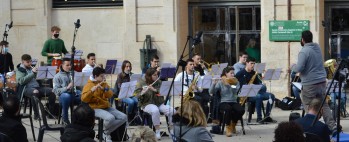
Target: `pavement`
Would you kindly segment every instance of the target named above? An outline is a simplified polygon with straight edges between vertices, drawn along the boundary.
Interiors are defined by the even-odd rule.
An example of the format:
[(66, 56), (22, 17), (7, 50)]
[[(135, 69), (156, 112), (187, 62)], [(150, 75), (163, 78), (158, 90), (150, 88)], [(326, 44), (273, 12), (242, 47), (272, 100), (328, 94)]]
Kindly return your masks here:
[[(274, 107), (272, 111), (271, 117), (278, 122), (270, 124), (250, 125), (246, 125), (247, 117), (246, 115), (243, 117), (245, 122), (245, 127), (246, 135), (243, 135), (241, 130), (240, 121), (238, 123), (237, 130), (239, 132), (231, 137), (227, 137), (224, 135), (213, 134), (213, 140), (217, 142), (230, 141), (256, 142), (269, 142), (273, 141), (274, 137), (274, 130), (277, 126), (278, 123), (284, 121), (288, 121), (291, 111), (284, 111), (278, 108)], [(59, 141), (60, 133), (58, 132), (46, 131), (44, 135), (43, 142), (52, 142)], [(27, 130), (28, 140), (32, 142), (34, 141), (32, 133), (30, 127), (30, 123), (29, 119), (22, 119), (23, 123)], [(347, 118), (342, 118), (340, 123), (343, 127), (343, 132), (349, 133), (349, 117), (345, 117)], [(39, 132), (39, 122), (34, 120), (35, 133), (36, 140)], [(133, 132), (138, 126), (129, 126), (127, 132), (131, 138)], [(165, 118), (163, 117), (161, 118), (162, 124), (161, 129), (165, 131), (167, 130), (165, 125)], [(161, 142), (172, 142), (172, 140), (168, 137), (162, 137)], [(51, 124), (57, 123), (57, 120), (53, 119), (48, 119), (48, 123)], [(252, 122), (255, 122), (256, 114), (254, 114), (252, 118)], [(97, 134), (97, 120), (94, 129)], [(208, 130), (210, 130), (212, 124), (209, 124)], [(293, 111), (294, 112), (298, 112), (301, 114), (301, 110)], [(346, 110), (349, 110), (348, 106)]]

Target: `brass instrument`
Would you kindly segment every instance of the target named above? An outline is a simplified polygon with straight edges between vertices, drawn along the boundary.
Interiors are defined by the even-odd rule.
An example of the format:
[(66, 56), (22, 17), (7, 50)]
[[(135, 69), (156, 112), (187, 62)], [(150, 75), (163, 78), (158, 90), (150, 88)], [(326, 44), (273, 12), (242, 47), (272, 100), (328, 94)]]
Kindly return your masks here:
[(333, 79), (333, 76), (335, 72), (335, 67), (334, 67), (336, 63), (336, 60), (334, 59), (330, 59), (328, 60), (324, 63), (324, 67), (327, 68), (328, 68), (327, 79)]
[(212, 65), (216, 64), (220, 64), (218, 63), (220, 62), (214, 63), (215, 62), (209, 63), (203, 60), (201, 60), (200, 65), (203, 64), (206, 66), (209, 72), (211, 71)]
[[(254, 81), (258, 75), (258, 73), (256, 70), (255, 73), (250, 80), (248, 84), (248, 85), (253, 84)], [(242, 107), (244, 104), (245, 104), (248, 97), (240, 97), (240, 102), (239, 102)]]
[(191, 99), (195, 97), (195, 96), (194, 92), (193, 87), (196, 86), (198, 80), (200, 76), (201, 75), (197, 75), (197, 78), (196, 76), (189, 87), (188, 85), (188, 90), (186, 92), (183, 97), (184, 97), (183, 100), (185, 102), (186, 102)]

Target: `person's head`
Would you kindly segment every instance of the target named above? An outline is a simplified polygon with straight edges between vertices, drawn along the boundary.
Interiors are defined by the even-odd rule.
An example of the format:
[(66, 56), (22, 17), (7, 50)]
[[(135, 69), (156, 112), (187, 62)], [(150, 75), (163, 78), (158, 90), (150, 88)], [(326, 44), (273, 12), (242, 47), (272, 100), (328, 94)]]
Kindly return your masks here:
[[(318, 111), (319, 112), (321, 106), (321, 102), (322, 103), (320, 99), (312, 99), (308, 107), (308, 113), (312, 114), (317, 115)], [(323, 112), (323, 109), (321, 109), (320, 114), (318, 118), (320, 119)]]
[(137, 128), (132, 135), (132, 137), (131, 142), (156, 142), (156, 139), (154, 131), (148, 127), (144, 126), (141, 126), (137, 127)]
[(124, 60), (122, 64), (122, 71), (123, 73), (128, 74), (132, 71), (132, 65), (130, 61), (126, 60)]
[(16, 96), (12, 95), (9, 95), (8, 98), (6, 98), (3, 104), (3, 108), (4, 114), (8, 115), (9, 116), (18, 116), (20, 111), (20, 106), (18, 105), (20, 105), (19, 100)]
[(62, 30), (57, 26), (53, 26), (51, 29), (51, 33), (53, 38), (58, 38), (59, 36), (59, 32)]
[(222, 78), (224, 76), (228, 78), (233, 78), (234, 76), (234, 68), (229, 66), (227, 66), (227, 67), (223, 69), (221, 76)]
[(25, 68), (31, 68), (32, 59), (30, 55), (28, 54), (23, 54), (21, 58), (22, 62), (22, 64), (23, 64)]
[(159, 57), (157, 55), (153, 55), (151, 59), (151, 67), (154, 68), (159, 66)]
[(247, 59), (246, 62), (246, 70), (248, 71), (252, 71), (254, 68), (254, 64), (255, 66), (256, 60), (253, 58), (251, 57)]
[(248, 43), (246, 47), (249, 48), (254, 48), (256, 44), (256, 40), (254, 38), (250, 38)]
[(91, 128), (95, 127), (94, 126), (95, 120), (95, 113), (93, 109), (87, 104), (81, 103), (83, 104), (81, 104), (75, 108), (73, 113), (72, 114), (72, 124), (76, 124)]
[(202, 60), (201, 55), (197, 53), (196, 52), (192, 58), (194, 62), (194, 66), (195, 65), (201, 64), (200, 63)]
[(305, 139), (303, 134), (303, 130), (301, 126), (293, 121), (289, 121), (291, 122), (283, 122), (279, 123), (277, 127), (274, 132), (275, 134), (274, 138), (274, 142), (305, 142)]
[(8, 52), (9, 44), (7, 41), (1, 41), (0, 44), (0, 49), (2, 49), (0, 52), (4, 54)]
[(198, 102), (192, 99), (191, 99), (183, 103), (183, 111), (181, 114), (181, 107), (176, 113), (180, 116), (189, 120), (189, 121), (188, 125), (191, 126), (195, 126), (193, 127), (200, 126), (207, 126), (206, 118), (204, 113), (203, 110)]
[(150, 68), (148, 69), (147, 70), (145, 76), (146, 84), (148, 84), (148, 85), (152, 83), (156, 80), (157, 80), (158, 76), (158, 73), (156, 69), (154, 68)]
[(306, 30), (304, 32), (303, 30), (301, 37), (301, 39), (300, 43), (301, 41), (301, 46), (304, 46), (304, 44), (313, 42), (313, 36), (311, 31), (307, 30)]
[(90, 66), (94, 66), (96, 61), (96, 59), (95, 55), (96, 57), (95, 53), (89, 53), (87, 56), (87, 62)]
[(239, 62), (245, 64), (248, 57), (248, 56), (247, 52), (240, 52), (239, 55)]
[(101, 82), (105, 80), (105, 70), (103, 68), (99, 67), (95, 67), (92, 72), (92, 74), (95, 80), (99, 82)]
[(187, 59), (186, 62), (187, 63), (186, 65), (186, 69), (187, 73), (189, 71), (194, 71), (194, 60), (192, 59)]
[(63, 58), (61, 66), (62, 66), (63, 71), (68, 72), (71, 70), (71, 62), (70, 58)]

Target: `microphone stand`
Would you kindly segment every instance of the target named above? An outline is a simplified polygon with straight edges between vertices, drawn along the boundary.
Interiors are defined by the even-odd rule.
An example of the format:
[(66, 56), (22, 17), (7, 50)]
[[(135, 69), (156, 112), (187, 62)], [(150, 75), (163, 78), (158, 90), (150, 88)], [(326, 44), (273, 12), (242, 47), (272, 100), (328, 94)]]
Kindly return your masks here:
[[(3, 47), (4, 49), (3, 45), (1, 48), (1, 52), (0, 54), (3, 54), (4, 57), (3, 70), (4, 68), (3, 73), (3, 88), (0, 90), (3, 91), (5, 93), (7, 92), (5, 88), (6, 88), (6, 70), (8, 69), (6, 61), (7, 56), (6, 54), (8, 53), (3, 53), (4, 51)], [(3, 35), (3, 41), (7, 41), (8, 34), (7, 33), (10, 29), (12, 26), (12, 21), (10, 25), (6, 24), (5, 27), (5, 29)]]
[[(179, 66), (181, 66), (183, 71), (182, 75), (182, 79), (181, 86), (182, 84), (181, 95), (181, 113), (180, 124), (179, 141), (181, 140), (182, 136), (182, 126), (181, 128), (182, 124), (183, 118), (182, 120), (183, 106), (182, 108), (183, 104), (183, 93), (184, 83), (183, 85), (184, 78), (184, 74), (186, 63), (187, 62), (183, 61), (184, 55), (183, 57), (184, 53), (184, 50), (185, 52), (188, 43), (191, 38), (192, 40), (192, 37), (191, 36), (187, 36), (187, 39), (183, 50), (182, 51), (182, 52), (176, 66), (176, 70), (174, 74), (174, 77), (177, 73), (179, 68)], [(167, 102), (170, 98), (170, 95), (171, 89), (169, 89), (168, 93), (164, 102), (164, 104), (165, 106)], [(170, 88), (172, 88), (174, 84), (174, 80), (175, 80), (174, 78), (171, 82)]]
[(73, 40), (73, 41), (71, 49), (72, 50), (71, 57), (71, 70), (72, 80), (71, 80), (73, 84), (73, 87), (71, 88), (71, 92), (74, 93), (74, 96), (77, 95), (75, 91), (74, 90), (74, 77), (75, 79), (74, 72), (74, 63), (75, 51), (76, 49), (74, 45), (76, 37), (77, 32), (79, 27), (82, 25), (80, 25), (80, 21), (79, 18), (75, 24), (74, 22), (75, 26)]

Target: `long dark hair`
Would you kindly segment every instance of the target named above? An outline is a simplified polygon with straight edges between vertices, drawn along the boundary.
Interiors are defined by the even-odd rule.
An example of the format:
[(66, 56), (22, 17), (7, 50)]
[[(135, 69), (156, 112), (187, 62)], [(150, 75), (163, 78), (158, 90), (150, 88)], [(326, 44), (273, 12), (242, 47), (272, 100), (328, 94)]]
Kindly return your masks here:
[(223, 69), (221, 76), (222, 77), (226, 75), (226, 73), (228, 73), (232, 70), (234, 70), (234, 68), (229, 66), (227, 66), (227, 67)]
[(148, 85), (154, 82), (152, 79), (152, 75), (156, 73), (158, 71), (154, 68), (151, 68), (147, 69), (145, 76), (146, 85), (147, 83)]
[(124, 71), (126, 67), (126, 64), (129, 63), (131, 68), (130, 72), (131, 70), (132, 72), (132, 65), (130, 61), (128, 60), (124, 60), (122, 64), (122, 68), (121, 66), (122, 70), (122, 72), (125, 73)]

